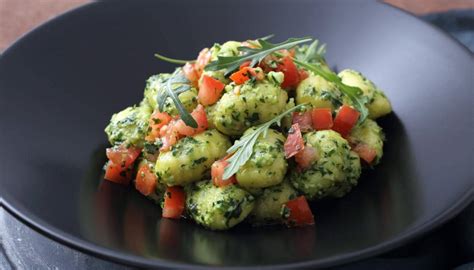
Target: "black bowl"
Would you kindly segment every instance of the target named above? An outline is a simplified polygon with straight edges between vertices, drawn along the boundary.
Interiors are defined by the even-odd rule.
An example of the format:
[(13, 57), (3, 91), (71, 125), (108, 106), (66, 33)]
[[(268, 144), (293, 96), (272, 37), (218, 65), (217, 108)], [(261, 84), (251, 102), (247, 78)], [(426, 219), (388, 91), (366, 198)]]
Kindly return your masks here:
[[(394, 248), (438, 226), (461, 210), (473, 197), (472, 149), (473, 127), (472, 123), (473, 57), (466, 49), (441, 32), (398, 10), (382, 4), (367, 4), (357, 1), (231, 1), (197, 1), (108, 1), (92, 3), (54, 19), (23, 37), (5, 52), (0, 58), (0, 93), (1, 199), (6, 209), (37, 230), (63, 243), (93, 254), (129, 264), (151, 267), (158, 266), (243, 266), (266, 267), (328, 266), (356, 260)], [(384, 160), (377, 168), (365, 172), (358, 187), (343, 199), (317, 202), (313, 205), (316, 216), (316, 226), (291, 229), (272, 227), (255, 228), (243, 225), (226, 232), (208, 231), (188, 221), (161, 220), (159, 208), (133, 190), (103, 181), (101, 168), (105, 160), (106, 139), (103, 129), (112, 113), (140, 100), (146, 78), (155, 73), (169, 71), (174, 67), (153, 58), (154, 52), (185, 59), (194, 57), (202, 47), (231, 39), (242, 40), (271, 34), (276, 34), (275, 40), (312, 35), (327, 43), (329, 64), (337, 69), (350, 68), (360, 70), (385, 90), (393, 105), (394, 113), (379, 121), (387, 135)]]

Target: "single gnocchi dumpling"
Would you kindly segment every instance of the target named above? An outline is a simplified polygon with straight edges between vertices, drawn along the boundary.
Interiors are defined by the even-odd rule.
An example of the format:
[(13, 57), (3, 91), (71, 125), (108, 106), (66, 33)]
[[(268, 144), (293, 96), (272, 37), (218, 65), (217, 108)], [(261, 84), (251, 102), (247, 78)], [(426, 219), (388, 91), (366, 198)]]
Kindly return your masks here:
[(341, 197), (350, 191), (353, 186), (355, 186), (360, 175), (360, 161), (358, 155), (352, 152), (348, 142), (336, 132), (331, 130), (325, 130), (321, 131), (305, 133), (304, 137), (306, 144), (314, 148), (318, 153), (319, 159), (313, 162), (309, 168), (303, 171), (295, 170), (291, 173), (290, 178), (291, 182), (296, 189), (305, 195), (307, 199), (320, 199), (326, 197)]
[[(150, 106), (154, 110), (156, 110), (158, 106), (157, 101), (157, 95), (163, 91), (166, 91), (165, 86), (165, 81), (172, 75), (168, 73), (162, 73), (160, 74), (151, 76), (147, 81), (144, 93), (144, 99)], [(191, 112), (195, 109), (198, 104), (197, 95), (198, 93), (196, 88), (192, 87), (191, 89), (185, 92), (179, 94), (178, 97), (186, 111)], [(168, 97), (164, 105), (163, 111), (173, 116), (178, 116), (179, 113), (171, 98)]]
[(208, 130), (192, 137), (186, 137), (182, 139), (169, 151), (160, 153), (156, 161), (155, 170), (161, 182), (169, 186), (179, 185), (182, 186), (202, 179), (207, 175), (211, 167), (212, 163), (225, 155), (227, 150), (231, 145), (229, 139), (216, 130)]
[[(263, 134), (258, 138), (253, 148), (252, 154), (249, 160), (237, 171), (236, 176), (238, 184), (245, 189), (252, 190), (276, 185), (282, 182), (287, 170), (287, 163), (284, 155), (283, 146), (285, 138), (282, 134), (270, 128), (264, 138)], [(256, 128), (254, 127), (247, 130), (243, 135), (253, 132)]]
[(341, 94), (334, 83), (329, 82), (322, 77), (321, 76), (310, 73), (309, 77), (303, 80), (298, 86), (296, 90), (296, 103), (299, 104), (309, 103), (315, 108), (330, 108), (333, 110), (337, 109), (340, 105), (342, 100)]
[(268, 121), (283, 112), (285, 109), (288, 98), (287, 92), (283, 90), (280, 86), (268, 80), (258, 81), (249, 80), (244, 85), (236, 85), (232, 83), (226, 86), (226, 92), (216, 104), (212, 117), (212, 121), (216, 128), (223, 133), (229, 135), (241, 135), (248, 128)]
[(277, 185), (267, 188), (265, 188), (260, 196), (258, 196), (255, 202), (255, 207), (250, 215), (251, 221), (258, 224), (265, 224), (280, 223), (282, 220), (281, 213), (281, 209), (284, 204), (289, 201), (297, 197), (297, 192), (288, 181), (284, 181)]
[(383, 116), (391, 112), (391, 105), (389, 101), (386, 97), (382, 90), (381, 90), (371, 81), (359, 72), (349, 69), (341, 71), (338, 75), (344, 84), (351, 86), (358, 87), (363, 91), (364, 95), (368, 100), (367, 107), (369, 111), (369, 118), (374, 119)]
[(239, 54), (238, 47), (242, 46), (242, 43), (237, 41), (227, 41), (226, 43), (220, 44), (216, 43), (212, 46), (210, 50), (211, 54), (211, 61), (213, 61), (217, 60), (218, 56), (225, 57), (236, 56)]
[(135, 106), (129, 107), (117, 113), (112, 115), (109, 125), (105, 129), (105, 133), (107, 134), (109, 142), (113, 145), (118, 144), (125, 143), (141, 147), (145, 141), (144, 139), (148, 131), (148, 123), (152, 110), (147, 104), (142, 103), (140, 106)]
[(357, 147), (361, 145), (368, 147), (370, 149), (375, 151), (375, 157), (371, 163), (371, 165), (375, 165), (379, 163), (382, 157), (383, 153), (383, 148), (384, 134), (381, 127), (373, 120), (367, 119), (359, 125), (353, 128), (350, 135), (348, 139), (350, 143)]
[(249, 193), (235, 185), (230, 185), (223, 187), (215, 187), (210, 180), (205, 180), (189, 186), (185, 187), (186, 195), (186, 208), (188, 213), (195, 222), (203, 226), (213, 230), (223, 230), (228, 229), (236, 225), (245, 219), (254, 208), (255, 200), (253, 196)]

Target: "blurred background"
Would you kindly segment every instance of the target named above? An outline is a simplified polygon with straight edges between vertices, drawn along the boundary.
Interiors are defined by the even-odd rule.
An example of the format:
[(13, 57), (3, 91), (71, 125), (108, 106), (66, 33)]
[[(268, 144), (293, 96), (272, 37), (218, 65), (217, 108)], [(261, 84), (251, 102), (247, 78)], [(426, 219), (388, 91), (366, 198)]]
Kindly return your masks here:
[[(396, 250), (377, 257), (335, 268), (341, 270), (372, 269), (441, 269), (474, 270), (474, 204), (472, 204), (454, 219), (423, 238)], [(102, 260), (71, 249), (53, 241), (41, 235), (24, 225), (0, 207), (0, 269), (106, 269), (110, 270), (131, 268)], [(385, 0), (384, 2), (409, 12), (449, 33), (472, 51), (474, 51), (474, 0)], [(91, 1), (89, 0), (0, 0), (0, 53), (21, 36), (50, 18)]]

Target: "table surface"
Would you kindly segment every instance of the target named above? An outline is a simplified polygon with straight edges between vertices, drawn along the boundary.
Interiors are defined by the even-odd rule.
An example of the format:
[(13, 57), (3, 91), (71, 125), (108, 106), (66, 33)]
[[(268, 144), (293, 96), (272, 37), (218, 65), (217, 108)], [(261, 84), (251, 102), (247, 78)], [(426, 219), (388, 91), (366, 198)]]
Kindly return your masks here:
[[(411, 244), (374, 258), (336, 268), (345, 270), (352, 269), (444, 269), (455, 267), (474, 270), (474, 213), (474, 203), (454, 219), (435, 231)], [(131, 268), (103, 260), (84, 254), (53, 241), (34, 231), (0, 208), (0, 269), (107, 269), (111, 270)], [(20, 36), (42, 22), (55, 15), (91, 1), (85, 0), (0, 0), (0, 52)], [(387, 2), (416, 14), (449, 32), (474, 52), (474, 0), (456, 0), (452, 1), (444, 0), (416, 1), (408, 0), (387, 0)], [(432, 12), (444, 12), (437, 14), (432, 14)]]

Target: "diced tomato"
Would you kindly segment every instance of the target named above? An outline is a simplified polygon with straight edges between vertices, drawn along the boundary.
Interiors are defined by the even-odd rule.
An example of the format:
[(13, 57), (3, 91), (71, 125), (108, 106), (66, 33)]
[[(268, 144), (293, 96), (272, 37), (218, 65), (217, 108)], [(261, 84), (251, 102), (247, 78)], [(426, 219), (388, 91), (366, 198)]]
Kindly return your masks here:
[(139, 169), (136, 176), (135, 182), (135, 186), (138, 191), (144, 195), (147, 196), (151, 194), (155, 191), (156, 187), (157, 177), (151, 170), (148, 164), (144, 163)]
[(225, 86), (225, 84), (218, 80), (206, 75), (203, 75), (200, 86), (199, 87), (198, 98), (200, 103), (205, 106), (211, 105), (217, 102), (219, 99)]
[(175, 186), (171, 187), (168, 187), (165, 193), (164, 198), (164, 203), (162, 215), (163, 217), (168, 218), (179, 219), (184, 211), (185, 205), (185, 194), (183, 188), (179, 186)]
[(306, 144), (303, 150), (299, 152), (295, 155), (295, 160), (297, 163), (299, 168), (303, 169), (303, 170), (307, 169), (311, 166), (313, 162), (319, 159), (319, 154), (315, 148), (307, 144)]
[(114, 182), (119, 184), (128, 185), (130, 181), (132, 178), (132, 169), (130, 165), (130, 167), (126, 167), (119, 165), (117, 165), (111, 161), (107, 161), (106, 169), (104, 179), (108, 180), (109, 181)]
[(201, 132), (205, 131), (208, 127), (208, 122), (205, 110), (203, 106), (202, 105), (198, 105), (193, 111), (191, 115), (194, 119), (197, 122), (198, 126), (197, 128), (193, 128), (189, 126), (186, 125), (183, 120), (178, 120), (174, 125), (174, 130), (178, 133), (185, 136), (190, 136), (201, 133)]
[(307, 132), (312, 130), (313, 129), (312, 122), (312, 118), (311, 111), (306, 111), (308, 112), (293, 112), (292, 122), (293, 124), (298, 123), (300, 128), (302, 132)]
[(249, 67), (251, 62), (252, 61), (247, 61), (243, 62), (240, 66), (239, 69), (243, 69), (245, 67)]
[(314, 223), (314, 217), (309, 206), (305, 197), (301, 196), (297, 198), (289, 201), (284, 206), (289, 210), (289, 215), (287, 219), (287, 224), (292, 226), (313, 225)]
[(127, 147), (126, 145), (122, 144), (121, 145), (112, 147), (106, 149), (106, 154), (109, 160), (110, 160), (115, 164), (119, 165), (123, 167), (128, 167), (133, 164), (141, 152), (141, 149), (137, 147), (131, 146)]
[(170, 150), (173, 145), (178, 141), (179, 137), (179, 136), (178, 132), (174, 129), (173, 125), (173, 121), (168, 125), (163, 126), (160, 130), (160, 134), (163, 145), (160, 149), (160, 151), (166, 151)]
[(252, 77), (254, 77), (258, 80), (263, 80), (265, 75), (263, 72), (256, 71), (255, 69), (248, 66), (243, 66), (240, 70), (233, 73), (229, 78), (238, 85), (240, 85), (244, 83)]
[(371, 164), (374, 160), (377, 154), (375, 149), (366, 144), (362, 143), (358, 143), (355, 147), (354, 146), (352, 150), (358, 154), (360, 158), (364, 160), (367, 164)]
[(227, 167), (229, 163), (227, 162), (227, 158), (223, 158), (223, 159), (215, 161), (212, 165), (211, 170), (211, 176), (213, 184), (218, 187), (221, 187), (237, 183), (236, 176), (234, 175), (231, 177), (227, 179), (223, 179), (222, 180), (224, 172), (226, 166)]
[(333, 127), (332, 128), (333, 130), (339, 132), (343, 137), (347, 137), (352, 129), (355, 125), (357, 122), (360, 113), (356, 110), (347, 105), (343, 105), (339, 110), (339, 111), (335, 118)]
[(206, 65), (210, 62), (211, 58), (211, 53), (209, 49), (207, 48), (205, 48), (200, 51), (200, 52), (195, 63), (195, 68), (200, 76), (204, 69)]
[(289, 133), (284, 145), (285, 156), (287, 160), (288, 159), (295, 155), (304, 149), (304, 140), (303, 140), (299, 125), (298, 123), (295, 124), (293, 124), (289, 131)]
[(164, 112), (160, 112), (156, 111), (151, 116), (149, 122), (149, 126), (150, 130), (148, 134), (145, 139), (148, 141), (153, 141), (157, 138), (160, 137), (159, 133), (161, 128), (169, 123), (172, 119), (172, 118), (168, 113)]
[(197, 83), (199, 79), (199, 73), (195, 67), (195, 63), (191, 63), (187, 62), (183, 67), (183, 72), (186, 78), (195, 86), (197, 86)]
[(252, 75), (251, 72), (252, 68), (248, 67), (244, 67), (238, 71), (237, 71), (232, 74), (231, 73), (230, 79), (238, 85), (244, 84), (247, 80), (249, 80)]
[(322, 130), (331, 129), (333, 125), (332, 112), (330, 108), (314, 108), (312, 112), (312, 124), (314, 129), (317, 130)]
[(282, 84), (281, 83), (281, 87), (286, 89), (296, 87), (297, 85), (300, 81), (299, 73), (297, 68), (292, 59), (290, 56), (285, 56), (287, 57), (282, 58), (280, 62), (277, 66), (276, 71), (283, 72), (284, 74), (284, 80)]
[(307, 71), (303, 69), (299, 69), (298, 72), (299, 76), (299, 80), (301, 81), (309, 77), (309, 75)]

